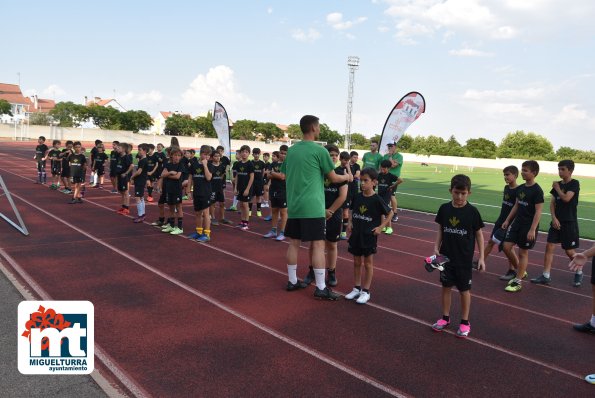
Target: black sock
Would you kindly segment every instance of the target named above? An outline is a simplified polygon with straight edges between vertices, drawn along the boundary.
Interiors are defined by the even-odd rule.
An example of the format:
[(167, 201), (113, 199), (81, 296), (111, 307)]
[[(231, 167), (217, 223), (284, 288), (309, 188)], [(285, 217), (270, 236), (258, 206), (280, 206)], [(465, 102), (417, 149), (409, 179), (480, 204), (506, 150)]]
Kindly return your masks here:
[(449, 322), (450, 322), (450, 316), (448, 315), (443, 315), (442, 318), (444, 321)]
[(178, 218), (177, 222), (178, 226), (179, 229), (183, 229), (183, 219), (182, 217), (178, 217)]
[(261, 211), (261, 203), (259, 203), (261, 202), (257, 203), (257, 211)]
[(42, 181), (41, 176), (41, 172), (38, 171), (38, 181), (41, 182)]
[(467, 320), (463, 320), (462, 318), (461, 323), (462, 325), (466, 325), (469, 326), (469, 321)]
[(343, 218), (342, 225), (342, 232), (346, 232), (347, 231), (348, 221), (349, 221), (348, 218)]
[(159, 222), (163, 224), (165, 220), (165, 217), (159, 217)]
[(369, 289), (362, 289), (363, 292), (368, 293), (369, 293)]
[(147, 191), (149, 196), (152, 196), (153, 187), (147, 187)]
[(360, 285), (356, 285), (354, 288), (361, 291), (361, 286)]
[(173, 229), (174, 223), (174, 218), (168, 218), (167, 222)]
[(128, 209), (129, 209), (129, 206), (125, 205), (122, 205), (123, 208)]
[(335, 273), (336, 269), (331, 269), (327, 268), (327, 272), (330, 273)]
[(47, 180), (46, 173), (44, 172), (41, 173), (42, 181), (45, 183)]

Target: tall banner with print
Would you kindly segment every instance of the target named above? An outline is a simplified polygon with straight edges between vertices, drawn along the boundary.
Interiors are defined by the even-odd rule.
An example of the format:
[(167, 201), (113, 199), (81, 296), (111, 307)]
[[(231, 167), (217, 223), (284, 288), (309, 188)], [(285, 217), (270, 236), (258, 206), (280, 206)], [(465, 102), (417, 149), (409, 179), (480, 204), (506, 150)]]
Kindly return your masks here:
[(227, 113), (225, 109), (219, 102), (215, 102), (213, 117), (212, 123), (215, 130), (220, 143), (225, 149), (225, 154), (231, 160), (231, 145), (230, 140), (231, 140), (229, 123), (229, 119)]
[(411, 92), (402, 97), (397, 103), (391, 111), (385, 123), (380, 140), (379, 152), (382, 154), (387, 154), (387, 144), (392, 142), (397, 143), (403, 135), (408, 127), (424, 112), (426, 107), (424, 98), (419, 92)]

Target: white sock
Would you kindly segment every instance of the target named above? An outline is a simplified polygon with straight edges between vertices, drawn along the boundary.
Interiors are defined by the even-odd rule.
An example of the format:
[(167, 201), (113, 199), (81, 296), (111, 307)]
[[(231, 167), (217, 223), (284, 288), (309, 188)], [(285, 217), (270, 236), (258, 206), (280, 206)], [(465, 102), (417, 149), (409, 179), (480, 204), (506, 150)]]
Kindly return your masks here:
[(546, 278), (550, 278), (550, 273), (548, 272), (543, 272), (543, 276)]
[(139, 217), (144, 215), (145, 213), (145, 203), (143, 198), (137, 205), (137, 209), (138, 215)]
[(576, 270), (576, 274), (581, 275), (583, 274), (583, 270), (581, 269), (577, 271)]
[(324, 290), (326, 286), (325, 281), (325, 275), (326, 269), (324, 268), (320, 269), (314, 268), (315, 279), (317, 288), (321, 290)]
[(238, 201), (237, 196), (234, 196), (233, 201), (232, 207), (236, 207), (238, 203)]
[(590, 323), (592, 327), (595, 327), (595, 315), (592, 315)]
[(288, 278), (290, 283), (295, 284), (296, 284), (298, 280), (297, 277), (297, 265), (287, 265), (288, 273)]

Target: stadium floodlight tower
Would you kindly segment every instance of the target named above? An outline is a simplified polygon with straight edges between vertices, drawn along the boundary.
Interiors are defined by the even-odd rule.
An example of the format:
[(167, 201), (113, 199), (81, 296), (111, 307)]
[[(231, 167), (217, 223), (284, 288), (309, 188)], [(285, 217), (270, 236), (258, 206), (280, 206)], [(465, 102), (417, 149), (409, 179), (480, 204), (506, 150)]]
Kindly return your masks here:
[(349, 70), (349, 78), (348, 93), (347, 106), (346, 125), (345, 134), (346, 146), (349, 151), (351, 148), (351, 125), (353, 104), (354, 82), (355, 71), (359, 68), (359, 57), (355, 56), (349, 56), (347, 62)]

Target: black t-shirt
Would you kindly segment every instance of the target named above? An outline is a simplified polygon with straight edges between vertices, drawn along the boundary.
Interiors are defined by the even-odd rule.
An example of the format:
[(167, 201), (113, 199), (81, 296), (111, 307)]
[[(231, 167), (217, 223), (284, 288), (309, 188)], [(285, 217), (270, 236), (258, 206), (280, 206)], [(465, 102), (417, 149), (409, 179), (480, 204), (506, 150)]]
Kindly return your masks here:
[[(286, 190), (286, 181), (271, 177), (270, 178), (271, 181), (270, 190), (271, 197), (284, 197)], [(281, 173), (281, 168), (282, 162), (273, 161), (270, 166), (271, 172), (277, 173)]]
[(86, 158), (84, 154), (71, 154), (68, 159), (70, 170), (70, 176), (73, 177), (79, 177), (79, 178), (84, 176), (84, 167), (83, 167), (86, 163)]
[(225, 168), (231, 164), (230, 159), (226, 156), (221, 156), (220, 161), (220, 162)]
[(69, 157), (75, 152), (71, 149), (70, 149), (64, 148), (61, 153), (62, 161), (62, 168), (65, 169), (69, 167)]
[(254, 174), (254, 166), (252, 161), (248, 161), (244, 162), (239, 161), (234, 164), (234, 170), (237, 174), (237, 184), (236, 188), (240, 195), (242, 195), (248, 185), (250, 177), (250, 174)]
[(252, 162), (254, 169), (254, 181), (253, 185), (256, 187), (262, 188), (264, 185), (264, 177), (265, 163), (261, 160), (257, 160), (259, 161), (252, 161)]
[(113, 150), (112, 150), (110, 154), (110, 170), (115, 170), (118, 162), (119, 157), (120, 159), (120, 155), (117, 151)]
[(138, 162), (137, 169), (141, 169), (141, 174), (139, 174), (136, 178), (135, 176), (135, 181), (146, 181), (147, 177), (148, 167), (148, 161), (146, 156), (145, 158), (141, 158)]
[(352, 232), (349, 238), (349, 244), (355, 247), (362, 248), (371, 248), (377, 246), (377, 236), (374, 235), (373, 230), (381, 224), (382, 216), (389, 214), (390, 210), (387, 204), (376, 194), (369, 196), (365, 196), (361, 192), (356, 194), (351, 204), (352, 216)]
[[(146, 157), (147, 161), (147, 173), (151, 172), (154, 169), (158, 162), (158, 155), (155, 153), (151, 154), (153, 155), (149, 155)], [(152, 176), (153, 177), (155, 176), (155, 172)]]
[(236, 167), (238, 163), (239, 163), (241, 162), (237, 160), (235, 161), (234, 161), (231, 168), (234, 176), (236, 175)]
[(185, 157), (181, 157), (183, 158), (179, 161), (184, 165), (184, 170), (181, 177), (182, 181), (186, 180), (188, 178), (189, 174), (191, 174), (189, 170), (192, 159), (196, 159), (196, 157), (194, 157), (189, 159)]
[(132, 156), (128, 154), (118, 156), (117, 161), (115, 166), (116, 174), (119, 175), (126, 173), (132, 163)]
[(544, 194), (540, 186), (536, 183), (531, 186), (527, 186), (524, 184), (517, 187), (517, 203), (519, 204), (515, 218), (515, 222), (518, 222), (522, 224), (532, 224), (535, 213), (535, 204), (544, 203)]
[(441, 226), (442, 232), (442, 240), (440, 248), (440, 253), (447, 256), (450, 260), (452, 266), (471, 267), (474, 253), (475, 239), (475, 232), (485, 226), (480, 214), (476, 207), (468, 203), (464, 206), (460, 208), (454, 207), (451, 201), (441, 205), (435, 218), (435, 222)]
[[(61, 151), (58, 149), (52, 148), (48, 153), (48, 158), (50, 158), (52, 163), (52, 164), (56, 164), (61, 161), (58, 159), (60, 155)], [(54, 158), (56, 159), (51, 159)]]
[(226, 166), (221, 161), (219, 165), (215, 165), (210, 163), (213, 169), (212, 173), (211, 186), (213, 192), (219, 192), (223, 190), (225, 180), (226, 176)]
[(165, 153), (161, 152), (155, 152), (156, 157), (158, 166), (158, 168), (156, 172), (158, 177), (160, 176), (162, 171), (163, 171), (165, 163), (167, 162), (167, 158)]
[(356, 173), (362, 169), (358, 163), (352, 164), (350, 162), (349, 166), (354, 179), (352, 182), (349, 182), (349, 190), (353, 192), (357, 192), (358, 188), (359, 179), (355, 178)]
[[(188, 173), (192, 176), (193, 180), (193, 196), (198, 197), (209, 197), (212, 191), (212, 187), (211, 182), (206, 179), (205, 171), (204, 167), (197, 158), (192, 158), (189, 164), (188, 169)], [(207, 166), (212, 175), (214, 171), (214, 166), (209, 162)]]
[(93, 161), (96, 157), (99, 152), (97, 147), (96, 146), (92, 148), (90, 152), (90, 162), (92, 163)]
[(504, 188), (503, 195), (502, 204), (500, 214), (497, 220), (496, 220), (495, 224), (499, 225), (503, 223), (506, 219), (510, 213), (516, 201), (517, 193), (518, 186), (514, 188), (510, 188), (507, 184)]
[(567, 183), (565, 184), (561, 181), (559, 182), (560, 188), (564, 194), (570, 191), (575, 193), (572, 199), (568, 202), (563, 202), (554, 188), (549, 192), (555, 199), (555, 214), (557, 219), (561, 222), (577, 221), (577, 210), (580, 187), (579, 180), (572, 179)]
[(35, 158), (37, 161), (41, 161), (48, 150), (48, 146), (44, 144), (40, 144), (42, 145), (37, 145), (35, 149)]
[[(180, 176), (180, 179), (176, 179), (166, 178), (163, 179), (163, 190), (169, 193), (176, 194), (180, 193), (182, 188), (182, 184), (183, 180)], [(170, 171), (181, 172), (182, 174), (187, 173), (184, 163), (181, 161), (176, 164), (169, 162), (165, 163), (164, 168), (165, 170)]]
[[(326, 175), (324, 180), (325, 202), (325, 208), (328, 209), (330, 208), (339, 195), (339, 191), (342, 186), (347, 184), (347, 182), (336, 183), (332, 183)], [(345, 170), (340, 166), (334, 169), (336, 174), (341, 175), (345, 175)]]
[(389, 172), (387, 173), (379, 173), (378, 176), (378, 194), (382, 197), (386, 196), (389, 192), (389, 187), (391, 187), (397, 181), (397, 177), (393, 174)]
[(95, 161), (95, 168), (96, 170), (103, 169), (105, 161), (106, 161), (108, 157), (106, 153), (105, 152), (101, 152), (96, 154), (94, 159)]

